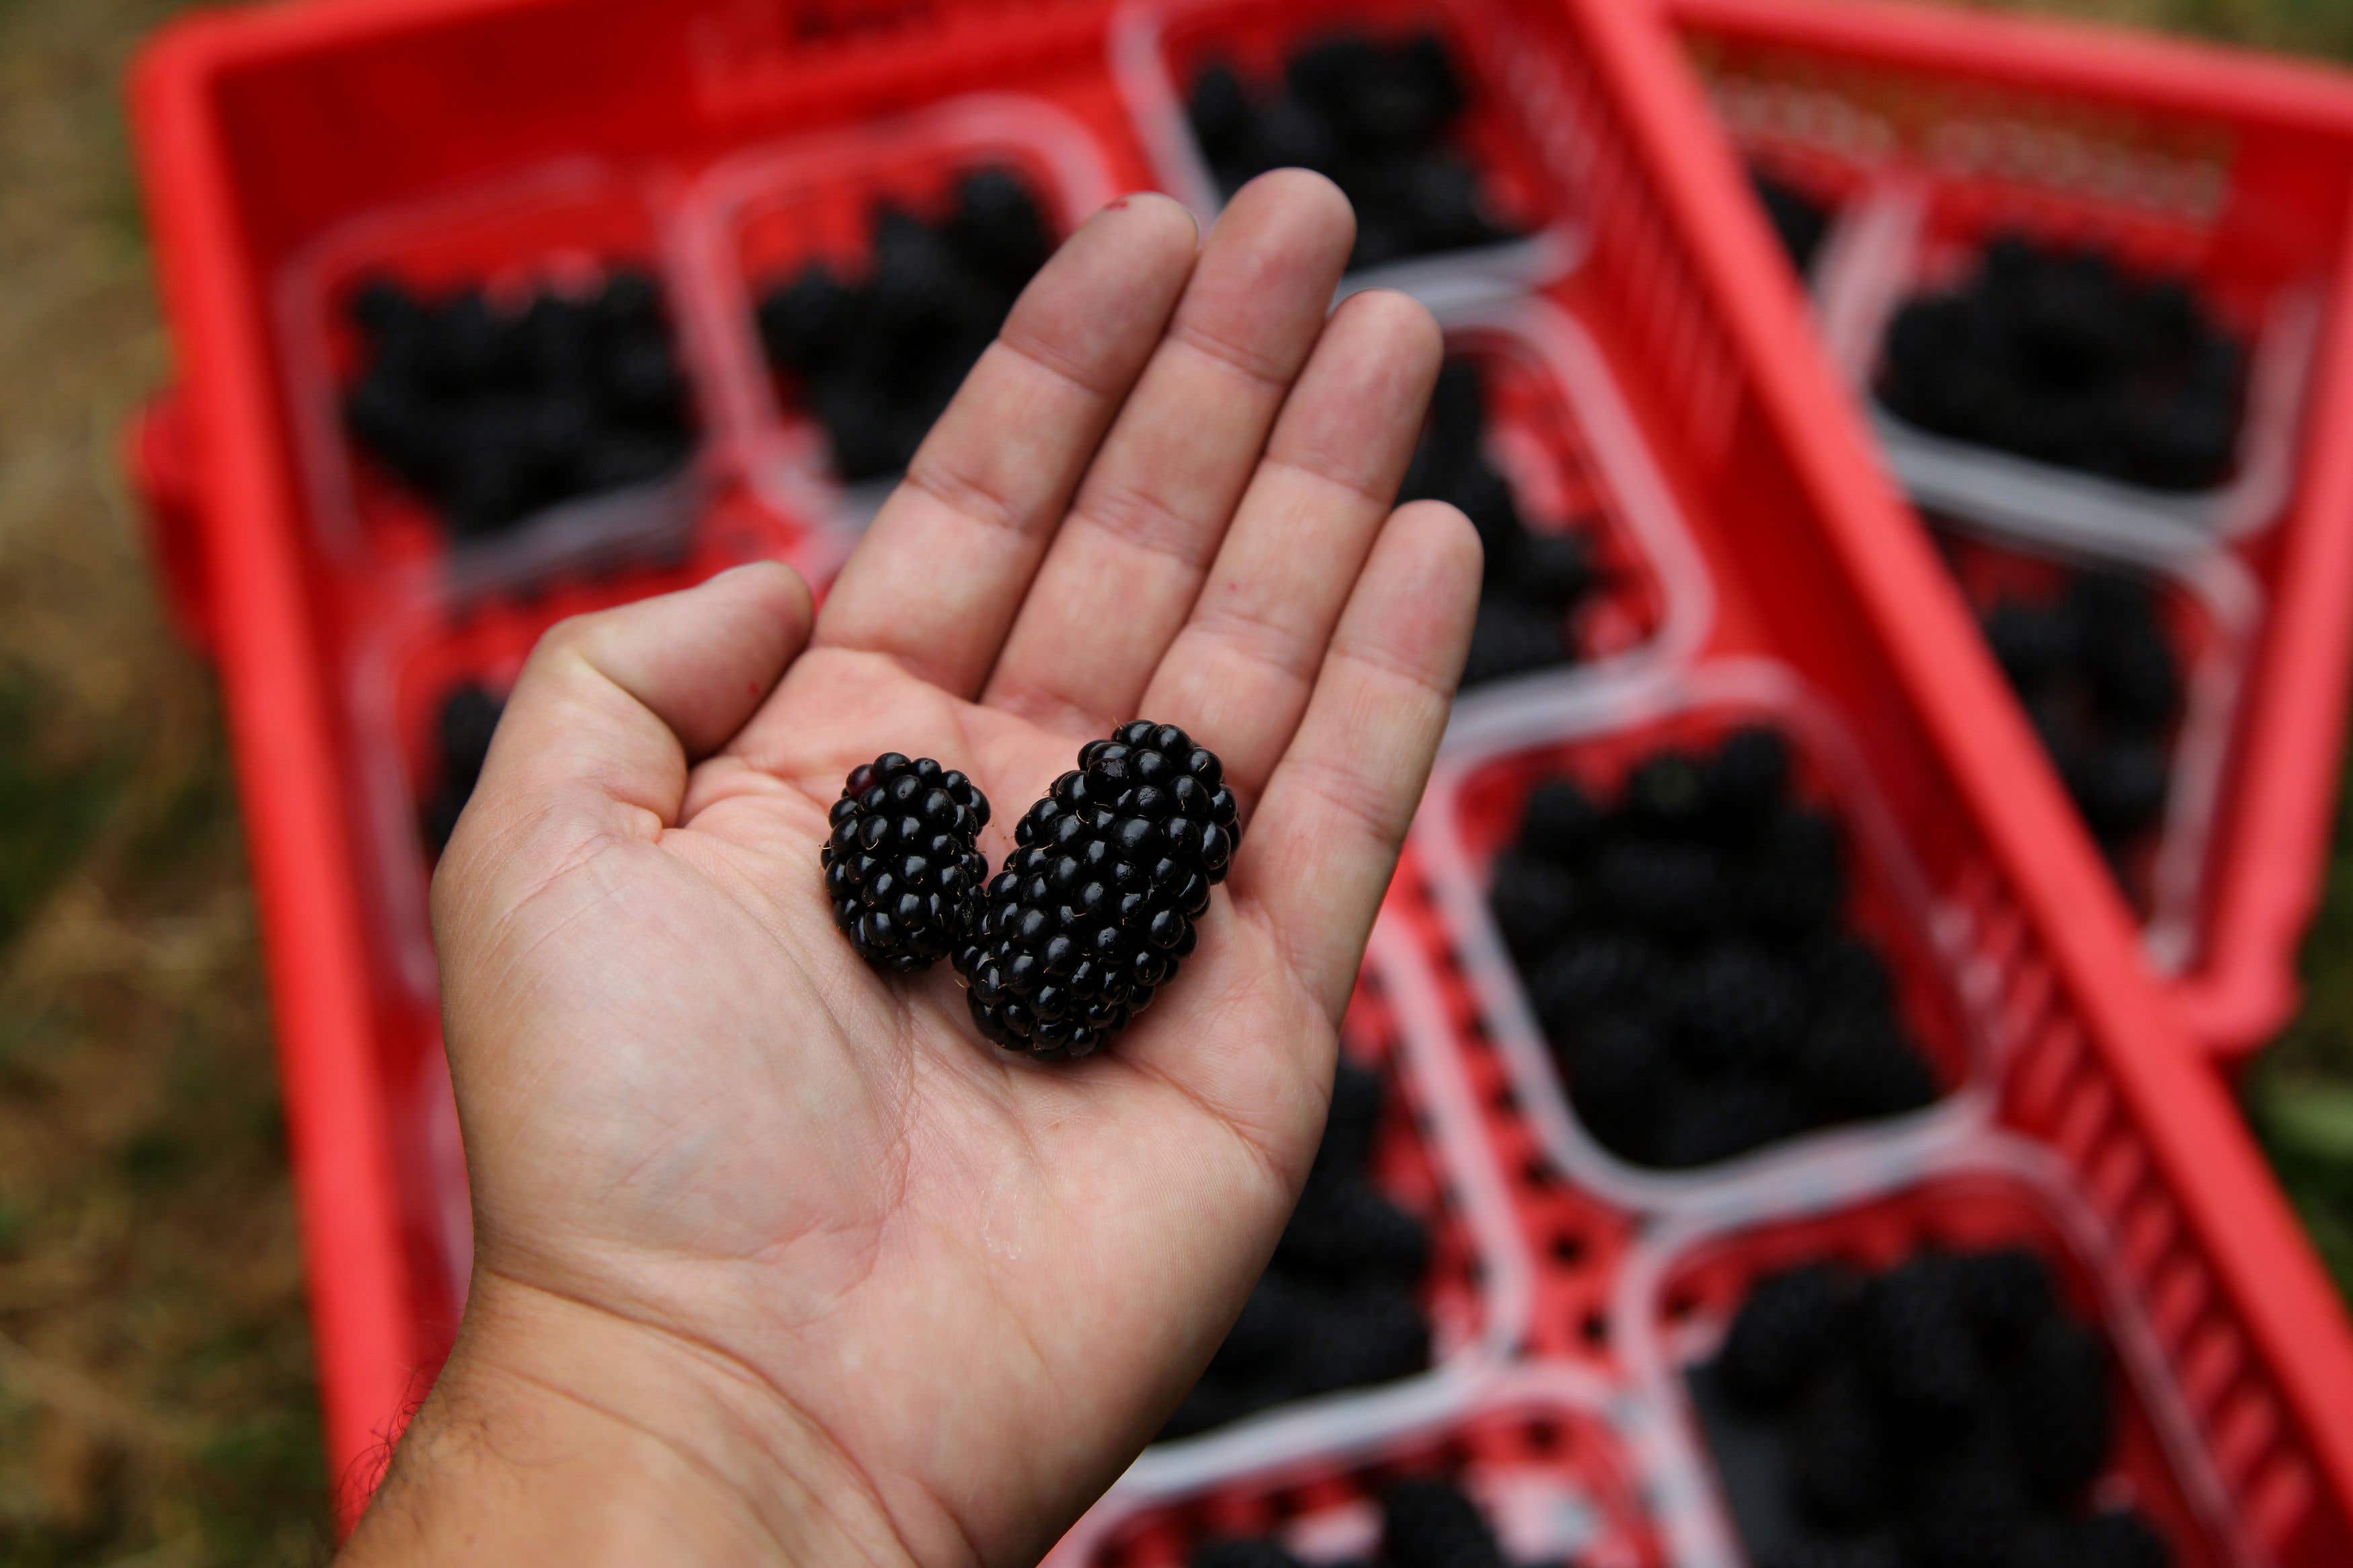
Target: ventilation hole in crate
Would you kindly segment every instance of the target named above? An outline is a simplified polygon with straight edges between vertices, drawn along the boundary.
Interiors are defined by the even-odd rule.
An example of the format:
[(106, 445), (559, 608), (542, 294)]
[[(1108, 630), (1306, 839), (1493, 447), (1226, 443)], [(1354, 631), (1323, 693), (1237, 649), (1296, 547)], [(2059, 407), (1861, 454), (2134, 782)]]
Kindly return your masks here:
[(1540, 1418), (1530, 1426), (1527, 1435), (1529, 1448), (1537, 1455), (1551, 1456), (1560, 1453), (1567, 1445), (1569, 1434), (1561, 1424), (1550, 1418)]
[(1529, 1157), (1522, 1167), (1521, 1179), (1527, 1186), (1547, 1191), (1552, 1184), (1553, 1173), (1546, 1162), (1541, 1154)]
[(1514, 1116), (1519, 1112), (1520, 1103), (1516, 1089), (1508, 1082), (1498, 1088), (1490, 1099), (1492, 1107), (1499, 1115)]
[(1549, 1244), (1549, 1251), (1555, 1261), (1567, 1266), (1576, 1266), (1584, 1260), (1588, 1247), (1587, 1238), (1579, 1232), (1568, 1228), (1554, 1233)]
[(1130, 1550), (1128, 1543), (1123, 1541), (1111, 1541), (1103, 1544), (1094, 1554), (1095, 1568), (1124, 1568), (1129, 1559)]
[(1268, 1507), (1272, 1518), (1280, 1521), (1286, 1521), (1296, 1518), (1305, 1511), (1305, 1500), (1298, 1489), (1286, 1488), (1275, 1490), (1268, 1498)]
[(1700, 1303), (1689, 1288), (1680, 1288), (1669, 1294), (1665, 1303), (1665, 1315), (1671, 1322), (1679, 1324), (1686, 1321), (1697, 1312)]
[(1589, 1345), (1598, 1348), (1607, 1343), (1609, 1336), (1608, 1315), (1599, 1308), (1590, 1308), (1586, 1311), (1579, 1326), (1580, 1336)]
[(1482, 1259), (1475, 1256), (1466, 1260), (1463, 1268), (1463, 1274), (1467, 1282), (1474, 1288), (1482, 1288), (1486, 1282), (1486, 1268)]

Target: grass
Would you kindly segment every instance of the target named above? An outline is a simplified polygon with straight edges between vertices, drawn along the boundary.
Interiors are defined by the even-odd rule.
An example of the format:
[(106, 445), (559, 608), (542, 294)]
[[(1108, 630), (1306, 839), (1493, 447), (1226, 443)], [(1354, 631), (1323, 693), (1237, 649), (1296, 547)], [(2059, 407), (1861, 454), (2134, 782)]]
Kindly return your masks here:
[[(329, 1536), (296, 1234), (273, 1074), (259, 947), (218, 708), (206, 673), (163, 629), (112, 439), (140, 398), (168, 377), (116, 94), (127, 52), (178, 0), (0, 0), (0, 1568), (79, 1563), (176, 1568), (317, 1562)], [(2353, 1280), (2353, 815), (2348, 815), (2331, 900), (2309, 948), (2312, 1005), (2251, 1081), (2249, 1103), (2321, 1248)], [(2050, 7), (2353, 58), (2353, 10), (2339, 0), (2078, 0)]]

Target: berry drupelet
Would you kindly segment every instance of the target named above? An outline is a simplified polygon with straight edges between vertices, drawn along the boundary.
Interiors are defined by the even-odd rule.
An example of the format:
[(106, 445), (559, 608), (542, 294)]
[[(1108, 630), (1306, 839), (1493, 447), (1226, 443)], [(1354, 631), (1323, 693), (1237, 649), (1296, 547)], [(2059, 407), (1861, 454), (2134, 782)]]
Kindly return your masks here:
[(482, 685), (470, 681), (451, 688), (445, 695), (438, 717), (437, 733), (440, 780), (420, 811), (420, 826), (428, 848), (436, 858), (447, 847), (459, 818), (477, 785), (503, 710), (503, 701)]
[(1223, 880), (1240, 834), (1235, 801), (1218, 758), (1176, 727), (1138, 721), (1081, 751), (1078, 768), (1063, 775), (1018, 824), (1015, 851), (987, 889), (986, 914), (956, 956), (973, 1015), (986, 1038), (1005, 1048), (1047, 1058), (1082, 1058), (1116, 1037), (1195, 949), (1197, 921), (1208, 908), (1212, 889)]
[(967, 777), (928, 758), (914, 760), (892, 752), (851, 772), (830, 815), (831, 836), (819, 855), (836, 921), (868, 963), (902, 974), (919, 971), (955, 952), (977, 925), (987, 867), (976, 844), (991, 814), (987, 800)]

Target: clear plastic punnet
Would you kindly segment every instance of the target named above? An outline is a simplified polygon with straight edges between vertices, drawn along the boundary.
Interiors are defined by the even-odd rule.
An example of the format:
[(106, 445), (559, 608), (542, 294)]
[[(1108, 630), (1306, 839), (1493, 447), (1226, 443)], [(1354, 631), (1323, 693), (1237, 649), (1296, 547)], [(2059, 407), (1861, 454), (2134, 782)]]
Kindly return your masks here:
[[(1781, 1191), (1934, 1152), (1985, 1123), (1991, 1104), (1985, 1082), (1998, 1056), (1995, 1025), (1974, 984), (1965, 922), (1940, 906), (1839, 718), (1785, 668), (1759, 661), (1724, 661), (1643, 686), (1583, 692), (1552, 691), (1458, 724), (1433, 780), (1413, 835), (1461, 975), (1441, 980), (1424, 963), (1400, 973), (1399, 995), (1428, 994), (1433, 999), (1399, 1016), (1447, 1031), (1451, 1011), (1434, 989), (1457, 983), (1512, 1068), (1522, 1102), (1543, 1133), (1549, 1154), (1574, 1183), (1636, 1211), (1674, 1210), (1719, 1202), (1726, 1191)], [(1801, 793), (1839, 819), (1847, 837), (1855, 899), (1847, 917), (1881, 947), (1897, 977), (1905, 1020), (1947, 1090), (1935, 1106), (1902, 1118), (1829, 1127), (1709, 1167), (1672, 1171), (1636, 1165), (1606, 1147), (1579, 1114), (1487, 907), (1488, 868), (1509, 832), (1515, 803), (1537, 778), (1563, 773), (1588, 785), (1612, 783), (1631, 764), (1663, 746), (1703, 744), (1757, 722), (1778, 727), (1792, 743)]]
[[(662, 183), (585, 155), (417, 203), (366, 213), (321, 235), (289, 259), (275, 282), (275, 328), (310, 522), (329, 562), (385, 592), (480, 594), (529, 587), (584, 559), (659, 555), (684, 536), (726, 483), (731, 457), (712, 426), (717, 381), (686, 317), (687, 287), (672, 247), (674, 193)], [(670, 477), (552, 504), (488, 538), (456, 539), (438, 509), (362, 452), (344, 424), (344, 392), (360, 367), (363, 345), (345, 311), (357, 287), (379, 277), (423, 292), (479, 286), (496, 302), (516, 304), (540, 291), (586, 295), (621, 267), (646, 272), (658, 281), (700, 437), (692, 456)]]
[[(1908, 423), (1871, 395), (1871, 414), (1881, 443), (1905, 489), (1921, 506), (2099, 548), (2198, 553), (2274, 525), (2286, 514), (2294, 491), (2306, 393), (2320, 336), (2324, 293), (2316, 279), (2230, 299), (2224, 318), (2245, 335), (2251, 352), (2245, 405), (2232, 477), (2214, 489), (2184, 493), (2159, 490), (1937, 435)], [(1837, 363), (1868, 396), (1880, 372), (1885, 333), (1905, 304), (1924, 292), (1956, 283), (1973, 267), (1990, 231), (1983, 216), (1945, 216), (1931, 189), (1900, 178), (1877, 194), (1824, 300), (1824, 332)], [(2151, 223), (2105, 233), (2094, 218), (2078, 216), (2072, 225), (2053, 219), (2038, 231), (2044, 237), (2114, 244), (2132, 263), (2190, 267), (2199, 252), (2199, 237)]]
[(1514, 49), (1505, 16), (1456, 0), (1367, 6), (1324, 0), (1310, 5), (1272, 4), (1268, 0), (1130, 0), (1116, 13), (1111, 30), (1111, 67), (1163, 187), (1200, 215), (1215, 216), (1225, 201), (1187, 117), (1186, 100), (1190, 73), (1211, 57), (1225, 57), (1262, 75), (1280, 74), (1283, 51), (1343, 26), (1380, 36), (1410, 26), (1436, 28), (1470, 78), (1465, 144), (1487, 182), (1529, 219), (1531, 233), (1493, 245), (1403, 259), (1353, 273), (1344, 288), (1394, 287), (1430, 300), (1519, 297), (1574, 268), (1587, 243), (1574, 214), (1542, 209), (1541, 179), (1526, 163), (1525, 146), (1538, 129), (1566, 123), (1572, 106), (1556, 100), (1557, 82), (1548, 72), (1529, 69)]
[(957, 177), (977, 169), (1000, 166), (1019, 174), (1036, 194), (1063, 237), (1119, 193), (1110, 166), (1088, 125), (1047, 99), (1006, 92), (967, 94), (875, 124), (831, 129), (744, 151), (713, 166), (695, 185), (684, 230), (690, 303), (716, 369), (717, 416), (752, 483), (782, 510), (813, 509), (824, 520), (834, 561), (846, 554), (896, 484), (895, 478), (845, 486), (833, 471), (825, 428), (788, 398), (761, 344), (755, 317), (760, 292), (815, 260), (854, 277), (869, 254), (871, 218), (879, 202), (896, 199), (923, 212), (944, 198)]
[(1634, 1445), (1659, 1496), (1672, 1560), (1683, 1568), (1741, 1568), (1752, 1560), (1696, 1409), (1690, 1373), (1716, 1354), (1734, 1315), (1757, 1279), (1805, 1262), (1837, 1261), (1877, 1271), (1927, 1245), (1960, 1250), (2023, 1245), (2042, 1256), (2057, 1276), (2066, 1308), (2105, 1333), (2121, 1375), (2117, 1435), (2109, 1465), (2093, 1494), (2103, 1506), (2137, 1506), (2161, 1527), (2181, 1563), (2260, 1564), (2265, 1561), (2232, 1508), (2150, 1319), (2151, 1307), (2121, 1263), (2135, 1241), (2107, 1225), (2050, 1150), (1997, 1134), (1886, 1172), (1857, 1172), (1857, 1183), (1729, 1194), (1721, 1204), (1668, 1218), (1644, 1237), (1618, 1279), (1615, 1314), (1628, 1373), (1641, 1394), (1628, 1405)]

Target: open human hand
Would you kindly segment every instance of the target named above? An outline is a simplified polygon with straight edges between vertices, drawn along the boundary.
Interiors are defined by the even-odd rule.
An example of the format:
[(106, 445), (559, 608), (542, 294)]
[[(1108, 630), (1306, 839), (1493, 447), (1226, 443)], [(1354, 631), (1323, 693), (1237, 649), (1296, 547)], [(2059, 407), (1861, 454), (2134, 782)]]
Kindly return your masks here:
[[(434, 886), (448, 1032), (478, 1215), (473, 1294), (456, 1352), (352, 1548), (352, 1561), (802, 1561), (1033, 1562), (1145, 1444), (1201, 1371), (1266, 1262), (1314, 1159), (1333, 1074), (1336, 1026), (1448, 713), (1478, 593), (1479, 544), (1461, 514), (1430, 502), (1392, 510), (1441, 354), (1439, 331), (1419, 304), (1376, 291), (1326, 310), (1354, 239), (1346, 201), (1321, 177), (1287, 171), (1242, 190), (1207, 238), (1165, 197), (1125, 197), (1084, 225), (1029, 287), (818, 613), (788, 569), (744, 567), (687, 593), (565, 623), (533, 654)], [(1001, 861), (1014, 824), (1090, 740), (1134, 717), (1181, 725), (1222, 757), (1246, 830), (1185, 970), (1108, 1049), (1080, 1062), (1040, 1065), (983, 1044), (948, 966), (901, 978), (865, 966), (833, 923), (818, 867), (830, 808), (851, 768), (893, 750), (966, 771), (996, 807), (981, 847)]]

